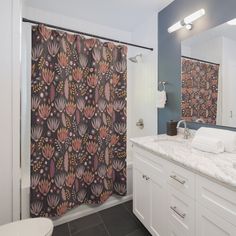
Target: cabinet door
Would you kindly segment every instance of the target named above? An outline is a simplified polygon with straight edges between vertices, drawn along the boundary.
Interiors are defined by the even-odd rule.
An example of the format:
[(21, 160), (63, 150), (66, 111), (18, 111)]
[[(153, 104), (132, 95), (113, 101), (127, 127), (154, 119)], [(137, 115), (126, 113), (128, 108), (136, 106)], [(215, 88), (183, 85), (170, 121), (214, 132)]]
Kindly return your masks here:
[(206, 208), (203, 207), (198, 204), (197, 206), (196, 229), (196, 235), (199, 236), (211, 236), (209, 235), (216, 236), (235, 236), (236, 234), (236, 227), (235, 227), (231, 224), (223, 219), (219, 216), (210, 211)]
[(165, 231), (166, 225), (166, 191), (164, 187), (164, 183), (159, 179), (151, 179), (149, 180), (150, 188), (150, 224), (150, 230), (153, 236), (159, 236), (166, 235), (166, 229)]
[(148, 225), (149, 219), (148, 220), (150, 210), (149, 207), (149, 188), (148, 183), (144, 175), (140, 170), (136, 169), (134, 169), (133, 172), (133, 185), (134, 183), (133, 190), (133, 211), (134, 213), (141, 222), (146, 226)]

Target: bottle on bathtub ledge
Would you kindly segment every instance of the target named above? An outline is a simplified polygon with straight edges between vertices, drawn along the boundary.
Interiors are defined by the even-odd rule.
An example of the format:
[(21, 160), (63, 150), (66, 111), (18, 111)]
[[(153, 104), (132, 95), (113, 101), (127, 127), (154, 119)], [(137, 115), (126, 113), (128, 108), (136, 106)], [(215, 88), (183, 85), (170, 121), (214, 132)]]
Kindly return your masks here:
[(167, 131), (166, 129), (166, 134), (170, 136), (174, 136), (177, 135), (177, 130), (176, 126), (177, 128), (177, 123), (179, 122), (171, 120), (167, 122), (167, 127), (166, 125)]

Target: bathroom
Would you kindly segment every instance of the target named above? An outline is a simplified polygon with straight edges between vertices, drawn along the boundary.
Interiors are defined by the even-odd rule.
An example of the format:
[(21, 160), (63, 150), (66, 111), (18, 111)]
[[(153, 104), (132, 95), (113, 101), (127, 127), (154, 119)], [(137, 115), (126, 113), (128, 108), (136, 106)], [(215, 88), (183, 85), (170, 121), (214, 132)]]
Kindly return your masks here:
[(106, 0), (85, 2), (72, 0), (65, 1), (61, 0), (1, 0), (1, 27), (4, 33), (0, 47), (2, 52), (0, 89), (2, 113), (1, 140), (2, 164), (0, 168), (0, 185), (2, 189), (0, 196), (0, 235), (5, 235), (74, 236), (78, 235), (131, 236), (136, 235), (175, 236), (236, 235), (236, 149), (235, 139), (236, 125), (234, 105), (234, 88), (236, 32), (235, 12), (236, 4), (235, 0), (192, 0), (110, 1)]

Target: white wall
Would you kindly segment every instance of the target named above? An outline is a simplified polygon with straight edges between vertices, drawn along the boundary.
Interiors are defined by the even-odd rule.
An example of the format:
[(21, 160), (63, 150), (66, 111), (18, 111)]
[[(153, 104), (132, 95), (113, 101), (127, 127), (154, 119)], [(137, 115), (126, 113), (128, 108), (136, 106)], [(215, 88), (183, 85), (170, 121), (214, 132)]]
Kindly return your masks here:
[[(132, 56), (142, 53), (142, 58), (137, 64), (133, 63), (131, 64), (132, 82), (132, 103), (133, 105), (130, 109), (132, 123), (130, 125), (132, 132), (132, 136), (138, 136), (157, 135), (157, 110), (156, 106), (157, 84), (157, 42), (158, 30), (157, 13), (153, 13), (143, 24), (136, 27), (132, 33), (132, 39), (135, 44), (145, 45), (154, 49), (154, 51), (143, 50), (138, 48), (132, 48)], [(140, 129), (136, 126), (136, 122), (141, 117), (144, 121), (144, 129)]]
[[(14, 200), (19, 203), (19, 163), (20, 159), (19, 150), (19, 108), (20, 110), (19, 96), (20, 92), (19, 87), (20, 75), (19, 71), (20, 59), (20, 7), (20, 1), (16, 0), (2, 0), (1, 3), (0, 26), (2, 33), (0, 48), (1, 53), (0, 62), (0, 109), (1, 113), (0, 134), (0, 151), (1, 155), (0, 159), (1, 163), (0, 168), (0, 225), (6, 223), (11, 222), (19, 212), (19, 208), (15, 208)], [(13, 177), (17, 177), (17, 182), (13, 181)], [(13, 167), (13, 158), (15, 164)], [(13, 207), (15, 211), (13, 215)]]
[(236, 126), (236, 108), (235, 104), (236, 98), (235, 87), (236, 89), (236, 78), (235, 80), (236, 72), (236, 61), (235, 57), (236, 53), (236, 41), (233, 40), (225, 37), (223, 37), (222, 42), (222, 96), (222, 123), (227, 126), (234, 127)]
[(209, 40), (210, 41), (201, 42), (197, 44), (194, 44), (191, 48), (191, 57), (193, 57), (202, 60), (209, 61), (213, 63), (218, 63), (219, 65), (222, 61), (222, 39), (221, 37), (217, 37), (217, 38)]
[(0, 27), (3, 33), (1, 38), (0, 49), (1, 53), (0, 62), (0, 96), (1, 116), (0, 131), (1, 129), (0, 138), (0, 147), (1, 157), (0, 174), (1, 172), (0, 185), (1, 190), (0, 199), (0, 224), (11, 221), (12, 219), (12, 139), (11, 135), (12, 127), (11, 119), (12, 115), (12, 99), (11, 95), (12, 76), (11, 72), (12, 66), (11, 59), (12, 61), (12, 46), (11, 41), (12, 37), (12, 33), (11, 29), (12, 25), (12, 2), (8, 0), (1, 1)]

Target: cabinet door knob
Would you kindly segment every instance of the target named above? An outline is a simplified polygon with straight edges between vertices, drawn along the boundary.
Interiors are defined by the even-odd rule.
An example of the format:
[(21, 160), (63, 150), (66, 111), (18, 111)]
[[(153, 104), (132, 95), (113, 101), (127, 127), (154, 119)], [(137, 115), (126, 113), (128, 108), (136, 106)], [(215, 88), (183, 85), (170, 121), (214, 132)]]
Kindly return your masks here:
[(187, 182), (184, 180), (182, 180), (175, 175), (172, 175), (169, 177), (183, 185)]
[(185, 213), (181, 213), (177, 208), (176, 206), (171, 206), (170, 209), (172, 210), (179, 216), (183, 219), (187, 216), (186, 215)]
[(143, 174), (142, 177), (146, 179), (147, 177), (147, 176)]
[(147, 182), (150, 178), (151, 177), (147, 177), (146, 175), (146, 178)]

